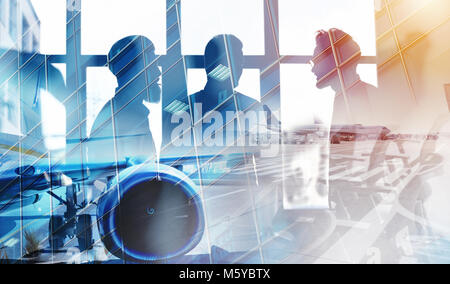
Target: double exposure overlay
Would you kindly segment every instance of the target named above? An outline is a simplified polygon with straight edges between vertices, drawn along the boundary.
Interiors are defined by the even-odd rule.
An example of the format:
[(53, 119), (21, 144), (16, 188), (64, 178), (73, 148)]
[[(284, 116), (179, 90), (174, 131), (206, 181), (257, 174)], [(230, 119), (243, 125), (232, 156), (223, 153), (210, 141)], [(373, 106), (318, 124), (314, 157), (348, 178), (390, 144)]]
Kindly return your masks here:
[(448, 183), (450, 175), (450, 49), (450, 2), (446, 0), (244, 0), (0, 0), (0, 263), (146, 263), (191, 264), (406, 263), (450, 263), (450, 224)]

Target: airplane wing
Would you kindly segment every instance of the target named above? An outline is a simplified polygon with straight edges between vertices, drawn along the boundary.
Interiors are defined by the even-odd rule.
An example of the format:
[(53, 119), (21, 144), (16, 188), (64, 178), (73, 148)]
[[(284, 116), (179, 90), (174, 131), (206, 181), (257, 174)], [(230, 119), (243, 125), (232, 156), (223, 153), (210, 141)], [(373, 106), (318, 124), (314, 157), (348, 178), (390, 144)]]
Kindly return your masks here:
[[(117, 175), (117, 171), (122, 171), (130, 167), (146, 163), (145, 157), (130, 157), (123, 161), (116, 162), (114, 161), (98, 163), (84, 163), (80, 162), (68, 163), (63, 161), (57, 162), (50, 161), (46, 149), (41, 149), (34, 147), (25, 145), (23, 137), (4, 134), (0, 134), (0, 205), (23, 196), (33, 196), (47, 192), (51, 188), (57, 188), (79, 183), (91, 184), (100, 179), (107, 179)], [(199, 165), (203, 168), (206, 164), (210, 165), (216, 162), (243, 160), (244, 154), (231, 152), (218, 155), (183, 156), (165, 157), (161, 157), (159, 163), (178, 169), (182, 171), (185, 166), (195, 166)], [(95, 139), (76, 140), (68, 141), (71, 143), (85, 143)], [(42, 144), (32, 140), (31, 144)], [(112, 139), (109, 137), (99, 138), (100, 139)], [(30, 141), (29, 136), (25, 140)]]
[(42, 157), (46, 157), (46, 150), (38, 147), (39, 146), (29, 146), (32, 145), (40, 145), (38, 138), (34, 138), (31, 136), (27, 136), (25, 144), (24, 137), (10, 134), (0, 133), (0, 164), (1, 166), (1, 161), (4, 156), (14, 154), (18, 155), (20, 152), (24, 156), (40, 158)]

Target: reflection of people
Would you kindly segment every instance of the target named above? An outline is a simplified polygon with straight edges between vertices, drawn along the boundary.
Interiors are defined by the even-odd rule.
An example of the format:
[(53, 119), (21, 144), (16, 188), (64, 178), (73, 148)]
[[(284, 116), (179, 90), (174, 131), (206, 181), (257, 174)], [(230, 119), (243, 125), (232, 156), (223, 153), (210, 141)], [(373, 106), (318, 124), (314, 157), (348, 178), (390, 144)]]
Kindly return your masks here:
[(160, 100), (161, 89), (158, 83), (160, 72), (156, 64), (155, 48), (151, 41), (142, 36), (129, 36), (117, 42), (109, 52), (109, 67), (111, 71), (117, 78), (118, 86), (115, 97), (104, 106), (97, 117), (92, 128), (89, 145), (89, 162), (109, 162), (116, 156), (117, 161), (122, 161), (128, 158), (142, 158), (146, 160), (155, 160), (156, 151), (148, 120), (149, 111), (143, 102), (155, 103)]
[[(249, 125), (242, 125), (247, 131), (254, 131), (258, 124), (258, 114), (264, 111), (262, 105), (257, 101), (240, 93), (235, 91), (243, 72), (244, 63), (243, 46), (242, 42), (236, 37), (232, 35), (218, 35), (211, 40), (207, 45), (205, 51), (205, 68), (208, 78), (207, 84), (203, 90), (189, 97), (190, 103), (193, 107), (193, 122), (197, 124), (200, 119), (204, 119), (202, 129), (204, 133), (202, 141), (204, 145), (211, 145), (208, 141), (213, 135), (205, 130), (214, 124), (218, 126), (214, 131), (222, 131), (225, 134), (222, 141), (218, 141), (219, 144), (229, 144), (224, 141), (230, 141), (230, 136), (236, 134), (228, 132), (224, 129), (225, 125), (233, 120), (237, 120), (238, 113), (247, 114), (253, 112), (255, 121), (249, 118)], [(222, 123), (216, 123), (217, 116), (210, 120), (207, 115), (214, 111), (221, 115)], [(233, 137), (236, 139), (242, 139), (242, 137)], [(226, 115), (232, 112), (232, 116)], [(241, 130), (241, 134), (246, 131)], [(217, 138), (217, 132), (216, 133), (215, 138)]]
[[(243, 44), (238, 38), (232, 35), (218, 35), (209, 41), (205, 49), (204, 62), (207, 75), (207, 82), (203, 90), (183, 99), (174, 108), (186, 111), (190, 106), (191, 113), (185, 113), (181, 127), (177, 127), (176, 135), (187, 130), (193, 125), (193, 134), (195, 138), (196, 152), (199, 156), (216, 156), (212, 161), (201, 165), (202, 185), (217, 185), (225, 181), (242, 190), (235, 192), (232, 197), (220, 198), (221, 202), (216, 204), (208, 203), (210, 207), (208, 214), (215, 215), (225, 212), (236, 205), (238, 199), (242, 212), (238, 215), (231, 217), (233, 224), (239, 224), (256, 231), (259, 226), (259, 233), (263, 232), (265, 224), (258, 224), (259, 220), (248, 218), (255, 207), (252, 198), (256, 187), (260, 193), (266, 187), (270, 187), (270, 183), (262, 181), (264, 177), (257, 175), (259, 167), (259, 161), (256, 154), (260, 148), (253, 138), (258, 134), (260, 129), (265, 129), (259, 124), (267, 124), (266, 118), (262, 104), (256, 100), (236, 91), (243, 73), (244, 63)], [(217, 191), (209, 191), (207, 199), (215, 199), (218, 193)], [(234, 236), (230, 236), (230, 244), (238, 240)], [(256, 234), (253, 241), (250, 237), (248, 249), (252, 247), (251, 243), (256, 240)], [(173, 119), (172, 124), (179, 123), (179, 119)], [(190, 139), (183, 138), (185, 142), (192, 143)], [(186, 124), (184, 120), (190, 120), (192, 124)], [(171, 109), (175, 116), (178, 111)], [(177, 136), (172, 135), (172, 141), (174, 141)], [(181, 154), (186, 156), (186, 150)]]
[[(375, 87), (362, 81), (357, 72), (357, 67), (361, 58), (361, 49), (351, 36), (338, 29), (332, 29), (328, 31), (320, 30), (316, 36), (316, 47), (314, 51), (312, 62), (313, 66), (312, 71), (317, 78), (316, 86), (320, 89), (331, 87), (335, 94), (332, 123), (331, 123), (332, 133), (344, 133), (356, 128), (351, 125), (359, 124), (368, 127), (372, 122), (372, 113), (370, 96), (376, 91)], [(343, 200), (343, 202), (337, 202), (336, 212), (338, 217), (349, 218), (358, 221), (370, 211), (373, 204), (369, 197), (360, 197), (357, 193), (342, 191), (342, 187), (355, 188), (355, 183), (343, 181), (330, 181), (330, 192), (332, 200)], [(358, 137), (355, 133), (354, 142), (347, 144), (344, 151), (340, 148), (330, 147), (330, 173), (338, 164), (332, 158), (339, 154), (345, 154), (348, 158), (339, 161), (339, 165), (345, 165), (350, 171), (358, 167), (368, 165), (361, 165), (356, 156), (355, 158)], [(373, 156), (379, 154), (372, 151), (380, 151), (373, 143), (361, 142)], [(378, 165), (369, 165), (368, 170)]]
[[(402, 143), (398, 142), (394, 144), (386, 140), (387, 131), (380, 131), (376, 142), (356, 142), (359, 134), (355, 134), (356, 140), (342, 147), (331, 147), (331, 155), (330, 168), (336, 168), (345, 164), (347, 170), (354, 171), (351, 175), (351, 179), (342, 179), (331, 181), (331, 201), (336, 204), (335, 211), (337, 219), (349, 219), (356, 222), (365, 221), (373, 214), (379, 214), (382, 202), (389, 203), (382, 193), (387, 189), (379, 182), (382, 177), (385, 183), (394, 176), (400, 180), (405, 178), (395, 172), (388, 173), (391, 166), (405, 154)], [(365, 127), (377, 122), (378, 119), (372, 108), (375, 101), (376, 88), (362, 81), (356, 71), (361, 55), (360, 47), (349, 35), (337, 29), (332, 29), (328, 31), (320, 31), (316, 37), (317, 44), (312, 62), (314, 65), (312, 71), (317, 77), (317, 88), (331, 87), (336, 93), (333, 114), (332, 128), (339, 133), (340, 125), (360, 124)], [(371, 255), (370, 251), (375, 248), (381, 262), (388, 263), (399, 261), (403, 253), (399, 241), (400, 236), (416, 233), (414, 221), (396, 212), (398, 206), (392, 206), (389, 212), (393, 216), (388, 218), (384, 217), (379, 219), (384, 221), (383, 232), (374, 238), (373, 248), (367, 248), (365, 241), (354, 239), (346, 244), (349, 249), (359, 251), (358, 262)], [(395, 182), (397, 197), (400, 204), (414, 215), (423, 192), (424, 187), (418, 178), (414, 178), (408, 185)], [(355, 153), (357, 149), (371, 155), (368, 161)], [(398, 158), (387, 155), (388, 150), (395, 150), (396, 146), (400, 154)], [(337, 154), (346, 154), (350, 157), (336, 161)], [(414, 168), (415, 164), (410, 164), (403, 159), (403, 166)], [(371, 226), (375, 227), (379, 224), (370, 222)], [(365, 171), (357, 169), (362, 166)]]
[[(333, 29), (329, 31), (319, 31), (316, 37), (316, 46), (312, 60), (313, 66), (312, 71), (317, 77), (317, 87), (321, 89), (329, 87), (336, 93), (333, 114), (332, 126), (333, 130), (339, 132), (342, 128), (350, 129), (352, 124), (367, 124), (371, 122), (371, 110), (370, 95), (375, 88), (362, 81), (357, 73), (357, 68), (361, 55), (361, 51), (358, 45), (350, 36), (339, 30)], [(330, 206), (336, 204), (334, 213), (324, 210), (315, 211), (313, 210), (279, 211), (274, 221), (275, 228), (281, 225), (286, 226), (294, 223), (301, 217), (313, 219), (311, 223), (302, 223), (289, 231), (297, 238), (297, 248), (310, 254), (312, 250), (326, 252), (338, 242), (342, 241), (342, 235), (336, 224), (336, 219), (349, 219), (358, 223), (372, 208), (374, 204), (368, 195), (360, 196), (356, 191), (352, 191), (354, 183), (341, 184), (335, 181), (330, 181)], [(308, 185), (308, 180), (304, 177), (319, 175), (319, 168), (312, 168), (311, 160), (326, 156), (323, 149), (319, 148), (320, 142), (308, 148), (304, 147), (299, 159), (293, 163), (299, 170), (294, 177), (302, 183), (297, 183), (300, 187), (291, 186), (294, 190), (299, 191)], [(354, 153), (354, 144), (348, 144), (344, 149), (331, 147), (330, 154), (332, 158), (335, 150), (342, 154), (350, 156)], [(348, 161), (340, 159), (338, 166), (344, 166), (343, 173), (347, 170), (353, 170), (354, 164), (352, 160)], [(359, 246), (361, 242), (355, 241), (351, 244), (346, 244), (351, 251), (353, 246)], [(330, 168), (336, 167), (335, 160), (331, 159), (324, 164), (330, 164)], [(319, 189), (320, 183), (310, 185)], [(324, 253), (325, 258), (330, 256)], [(308, 162), (304, 162), (306, 156)], [(312, 151), (316, 149), (316, 154)]]
[[(357, 68), (361, 58), (361, 50), (359, 45), (353, 39), (350, 35), (338, 29), (332, 29), (328, 31), (321, 30), (317, 33), (316, 40), (316, 46), (313, 57), (311, 61), (313, 65), (312, 71), (317, 77), (317, 87), (321, 89), (331, 87), (336, 94), (334, 102), (332, 125), (332, 144), (339, 140), (339, 133), (346, 129), (351, 125), (359, 124), (365, 127), (377, 124), (377, 119), (374, 114), (373, 103), (377, 90), (374, 86), (362, 81), (357, 71)], [(383, 158), (384, 153), (383, 142), (379, 141), (373, 148), (371, 159), (369, 170), (373, 169)], [(376, 135), (380, 140), (385, 134), (380, 126)], [(353, 155), (355, 150), (356, 144), (352, 147), (348, 147), (348, 154)], [(354, 134), (354, 140), (369, 138), (362, 135)], [(349, 166), (355, 166), (354, 161), (349, 161)]]
[(361, 58), (361, 50), (358, 44), (353, 40), (351, 36), (340, 30), (336, 29), (332, 29), (329, 31), (319, 31), (316, 37), (316, 46), (312, 61), (313, 65), (312, 72), (317, 76), (317, 88), (331, 87), (336, 94), (333, 117), (333, 125), (346, 124), (366, 124), (371, 123), (372, 110), (370, 101), (371, 94), (375, 91), (375, 87), (362, 81), (357, 72), (357, 67)]

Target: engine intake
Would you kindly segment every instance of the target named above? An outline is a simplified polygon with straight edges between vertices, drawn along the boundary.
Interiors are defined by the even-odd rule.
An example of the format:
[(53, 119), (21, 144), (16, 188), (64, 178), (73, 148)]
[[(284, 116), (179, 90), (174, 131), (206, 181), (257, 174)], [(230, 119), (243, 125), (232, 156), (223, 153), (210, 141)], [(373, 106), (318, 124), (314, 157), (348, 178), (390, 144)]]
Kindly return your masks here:
[(169, 259), (186, 254), (198, 245), (203, 235), (204, 227), (203, 207), (195, 185), (185, 174), (173, 168), (163, 165), (142, 165), (132, 167), (120, 173), (118, 177), (111, 181), (106, 192), (99, 201), (97, 209), (97, 216), (100, 235), (105, 246), (116, 257), (134, 262), (145, 263)]

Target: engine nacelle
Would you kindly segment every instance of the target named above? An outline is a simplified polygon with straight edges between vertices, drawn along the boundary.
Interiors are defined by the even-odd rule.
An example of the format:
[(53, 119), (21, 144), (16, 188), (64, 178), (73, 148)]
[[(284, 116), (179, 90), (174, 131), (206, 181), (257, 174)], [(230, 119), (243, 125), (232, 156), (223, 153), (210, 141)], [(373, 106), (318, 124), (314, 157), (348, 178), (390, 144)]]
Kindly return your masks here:
[(117, 257), (133, 262), (146, 263), (169, 259), (186, 254), (198, 245), (203, 235), (205, 225), (204, 220), (202, 203), (195, 185), (190, 178), (183, 173), (173, 168), (163, 165), (142, 165), (129, 168), (111, 181), (106, 192), (99, 201), (97, 209), (98, 226), (101, 238), (107, 250)]

